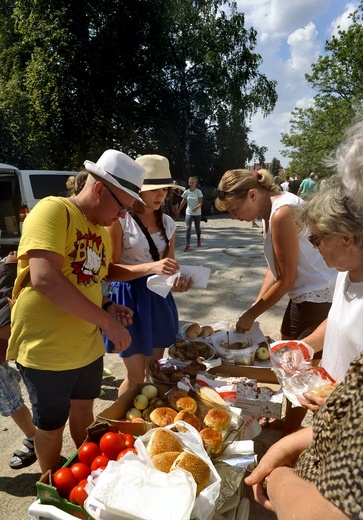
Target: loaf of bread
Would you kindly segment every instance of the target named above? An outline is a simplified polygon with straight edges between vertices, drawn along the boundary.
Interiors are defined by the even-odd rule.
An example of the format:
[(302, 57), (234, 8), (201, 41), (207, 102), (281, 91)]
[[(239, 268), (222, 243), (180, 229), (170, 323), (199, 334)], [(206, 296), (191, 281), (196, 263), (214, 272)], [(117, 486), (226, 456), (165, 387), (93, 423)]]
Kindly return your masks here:
[(218, 408), (211, 408), (207, 413), (204, 418), (204, 422), (207, 427), (220, 431), (227, 429), (230, 424), (231, 419), (230, 414), (226, 411), (222, 409)]
[(206, 387), (201, 387), (199, 391), (199, 394), (202, 400), (206, 401), (209, 405), (217, 406), (225, 408), (228, 407), (228, 403), (221, 397), (217, 391), (209, 387), (205, 386)]
[(203, 428), (199, 433), (202, 439), (204, 445), (207, 452), (209, 452), (214, 455), (218, 454), (222, 451), (223, 441), (222, 436), (220, 432), (214, 429), (210, 428)]
[(171, 467), (171, 471), (180, 468), (190, 472), (192, 475), (197, 485), (196, 497), (198, 496), (202, 490), (206, 488), (209, 484), (210, 478), (210, 469), (207, 463), (197, 455), (184, 451), (175, 459), (175, 460)]
[(147, 445), (147, 450), (151, 457), (153, 457), (161, 453), (168, 452), (177, 452), (182, 453), (183, 449), (181, 444), (175, 435), (171, 432), (167, 430), (155, 428), (152, 433), (149, 441)]
[[(198, 431), (200, 431), (201, 427), (201, 423), (197, 416), (193, 413), (187, 410), (180, 410), (182, 411), (178, 412), (174, 420), (174, 422), (181, 421), (183, 421), (191, 425)], [(181, 426), (177, 426), (178, 431), (185, 431), (185, 428)]]
[(202, 329), (198, 323), (193, 323), (186, 329), (185, 333), (186, 337), (190, 339), (194, 339), (198, 337), (201, 334), (202, 330)]
[(156, 426), (163, 427), (167, 426), (173, 423), (177, 412), (173, 409), (169, 407), (160, 407), (153, 410), (150, 415), (150, 419)]

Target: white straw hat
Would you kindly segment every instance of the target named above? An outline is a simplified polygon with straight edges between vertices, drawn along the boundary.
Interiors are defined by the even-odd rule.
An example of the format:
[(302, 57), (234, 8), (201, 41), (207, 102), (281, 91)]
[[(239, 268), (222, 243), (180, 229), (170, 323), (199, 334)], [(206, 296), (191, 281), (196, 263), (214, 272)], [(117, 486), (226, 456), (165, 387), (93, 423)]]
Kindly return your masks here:
[(96, 163), (86, 160), (84, 164), (87, 170), (116, 188), (122, 190), (141, 202), (143, 202), (139, 195), (145, 174), (145, 169), (139, 164), (121, 151), (109, 149), (103, 153)]
[(178, 188), (184, 191), (185, 187), (173, 183), (169, 167), (169, 162), (167, 158), (156, 154), (146, 155), (138, 157), (135, 162), (140, 165), (145, 169), (145, 176), (143, 184), (141, 188), (141, 192), (162, 188)]

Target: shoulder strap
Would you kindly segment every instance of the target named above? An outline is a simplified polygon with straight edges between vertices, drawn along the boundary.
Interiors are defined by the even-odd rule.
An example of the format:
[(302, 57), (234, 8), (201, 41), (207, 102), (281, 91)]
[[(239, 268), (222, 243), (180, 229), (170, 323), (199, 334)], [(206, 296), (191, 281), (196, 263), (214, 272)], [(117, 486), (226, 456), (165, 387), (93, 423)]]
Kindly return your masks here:
[(137, 223), (144, 234), (148, 242), (149, 246), (149, 250), (152, 257), (154, 261), (156, 261), (160, 260), (159, 253), (157, 248), (148, 230), (141, 221), (139, 217), (135, 214), (133, 213), (131, 216), (136, 222)]

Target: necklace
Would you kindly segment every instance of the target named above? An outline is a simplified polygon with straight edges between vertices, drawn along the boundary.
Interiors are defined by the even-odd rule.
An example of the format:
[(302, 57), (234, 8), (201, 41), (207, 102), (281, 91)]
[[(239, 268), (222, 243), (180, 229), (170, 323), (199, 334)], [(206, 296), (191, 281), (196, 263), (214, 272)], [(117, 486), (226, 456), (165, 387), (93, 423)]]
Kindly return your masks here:
[(76, 203), (80, 210), (85, 220), (89, 222), (94, 225), (96, 225), (93, 222), (88, 219), (85, 213), (78, 200), (77, 196), (73, 197), (75, 198)]

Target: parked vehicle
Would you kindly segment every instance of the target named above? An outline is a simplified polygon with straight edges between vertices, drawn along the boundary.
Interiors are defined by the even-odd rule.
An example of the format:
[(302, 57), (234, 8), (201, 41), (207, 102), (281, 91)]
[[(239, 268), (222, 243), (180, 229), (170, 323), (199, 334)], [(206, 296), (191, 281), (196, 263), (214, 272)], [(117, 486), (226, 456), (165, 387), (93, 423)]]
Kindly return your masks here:
[(67, 196), (66, 182), (69, 176), (78, 173), (69, 171), (27, 170), (19, 170), (17, 167), (0, 163), (0, 256), (5, 256), (9, 251), (17, 249), (21, 233), (22, 223), (29, 212), (40, 199), (49, 195), (62, 196)]

